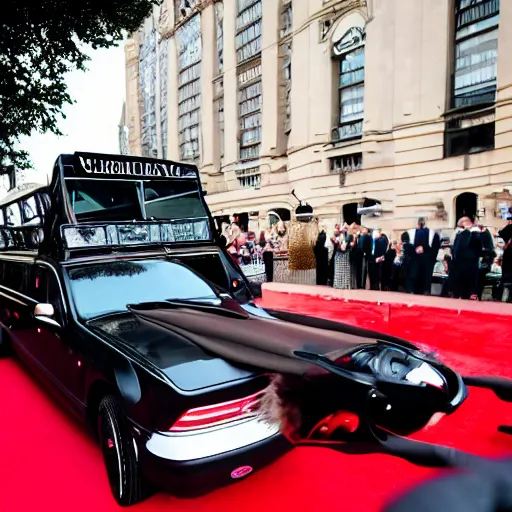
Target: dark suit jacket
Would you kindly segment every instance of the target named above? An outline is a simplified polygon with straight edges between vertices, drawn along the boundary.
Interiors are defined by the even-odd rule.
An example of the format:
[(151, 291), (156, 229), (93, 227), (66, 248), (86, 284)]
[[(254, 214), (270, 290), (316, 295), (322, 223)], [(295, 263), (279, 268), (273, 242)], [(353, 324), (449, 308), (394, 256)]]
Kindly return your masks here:
[(456, 265), (460, 263), (467, 263), (478, 264), (478, 261), (482, 254), (482, 241), (479, 233), (465, 229), (456, 236), (453, 247), (453, 258)]
[[(372, 249), (372, 257), (376, 259), (380, 257), (385, 256), (386, 253), (388, 248), (388, 243), (387, 238), (382, 237), (378, 238), (374, 241), (375, 245), (375, 247), (374, 252)], [(373, 245), (372, 243), (372, 247), (373, 249)]]
[(364, 235), (361, 235), (358, 241), (358, 246), (362, 251), (365, 257), (366, 256), (370, 256), (372, 251), (372, 236), (368, 234)]

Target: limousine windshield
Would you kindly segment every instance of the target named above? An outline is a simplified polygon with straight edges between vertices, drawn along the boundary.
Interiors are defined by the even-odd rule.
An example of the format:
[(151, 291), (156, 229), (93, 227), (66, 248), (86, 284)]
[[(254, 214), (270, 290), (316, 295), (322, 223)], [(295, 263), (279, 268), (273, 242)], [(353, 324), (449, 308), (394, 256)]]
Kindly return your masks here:
[(100, 316), (127, 311), (127, 305), (149, 302), (162, 302), (168, 300), (216, 300), (217, 296), (214, 290), (201, 278), (184, 266), (164, 260), (143, 261), (119, 261), (79, 267), (69, 270), (68, 274), (70, 279), (72, 295), (78, 315), (86, 321)]
[(94, 180), (66, 178), (66, 186), (70, 203), (78, 222), (93, 222), (147, 220), (151, 219), (156, 220), (203, 218), (207, 218), (207, 213), (203, 204), (197, 182), (193, 180), (182, 180), (176, 179), (163, 181), (155, 180), (148, 181)]

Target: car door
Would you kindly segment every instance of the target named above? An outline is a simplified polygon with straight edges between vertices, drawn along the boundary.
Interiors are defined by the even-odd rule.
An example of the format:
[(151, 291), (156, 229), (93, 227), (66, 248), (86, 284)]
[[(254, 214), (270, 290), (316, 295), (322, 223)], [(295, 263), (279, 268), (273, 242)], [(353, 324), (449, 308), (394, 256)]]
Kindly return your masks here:
[(35, 269), (34, 280), (34, 295), (39, 303), (51, 304), (54, 309), (54, 315), (52, 319), (59, 325), (57, 326), (45, 321), (37, 321), (37, 327), (38, 351), (41, 362), (53, 381), (74, 405), (80, 402), (85, 379), (83, 374), (82, 361), (73, 343), (73, 337), (69, 335), (70, 327), (63, 293), (65, 289), (54, 269), (50, 266), (38, 264)]
[(3, 327), (7, 332), (13, 344), (22, 351), (22, 355), (27, 355), (34, 359), (37, 359), (34, 343), (34, 336), (36, 332), (36, 327), (33, 321), (33, 311), (34, 303), (29, 296), (27, 288), (32, 268), (31, 263), (7, 259), (2, 262), (2, 278), (0, 286), (0, 321)]

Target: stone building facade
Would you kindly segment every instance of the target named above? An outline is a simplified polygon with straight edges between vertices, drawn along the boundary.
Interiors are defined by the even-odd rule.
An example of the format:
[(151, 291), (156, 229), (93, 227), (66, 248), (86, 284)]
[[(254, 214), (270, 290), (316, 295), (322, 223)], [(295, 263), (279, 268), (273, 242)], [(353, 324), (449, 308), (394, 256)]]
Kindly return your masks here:
[(502, 209), (512, 205), (512, 63), (507, 50), (512, 47), (512, 1), (498, 0), (239, 0), (167, 0), (126, 44), (126, 104), (124, 114), (131, 153), (196, 162), (201, 171), (209, 205), (215, 216), (243, 213), (253, 221), (266, 222), (268, 211), (293, 214), (300, 200), (307, 201), (326, 222), (355, 221), (396, 234), (413, 226), (418, 216), (426, 216), (431, 227), (450, 231), (460, 215), (477, 215), (487, 226), (502, 226)]

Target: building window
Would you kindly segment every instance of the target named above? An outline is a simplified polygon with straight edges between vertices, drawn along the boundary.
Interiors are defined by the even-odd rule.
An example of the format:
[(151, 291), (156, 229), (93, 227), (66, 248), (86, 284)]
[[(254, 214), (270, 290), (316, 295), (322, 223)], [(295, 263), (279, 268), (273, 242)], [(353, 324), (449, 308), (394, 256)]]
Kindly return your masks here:
[(145, 35), (140, 52), (139, 67), (140, 86), (141, 96), (141, 144), (142, 156), (153, 157), (158, 157), (158, 143), (156, 113), (156, 94), (157, 72), (157, 32), (154, 30)]
[(239, 183), (240, 188), (245, 189), (256, 189), (260, 188), (261, 182), (261, 176), (259, 168), (255, 167), (256, 168), (249, 168), (241, 170), (237, 170), (236, 172)]
[(363, 131), (364, 109), (364, 75), (365, 51), (364, 47), (365, 35), (362, 29), (354, 27), (347, 31), (341, 39), (335, 43), (333, 49), (335, 57), (338, 61), (338, 95), (339, 115), (335, 138), (339, 140), (353, 139), (362, 137)]
[(285, 0), (282, 13), (281, 22), (281, 35), (282, 41), (280, 47), (280, 54), (282, 65), (282, 86), (281, 103), (283, 111), (283, 116), (284, 132), (289, 133), (291, 129), (291, 97), (292, 77), (291, 73), (292, 55), (292, 40), (291, 36), (292, 32), (292, 4), (291, 0)]
[(291, 131), (291, 95), (292, 81), (291, 72), (292, 50), (292, 42), (290, 41), (280, 46), (283, 53), (282, 60), (283, 95), (284, 115), (284, 130), (286, 134)]
[(354, 154), (345, 155), (334, 157), (329, 159), (329, 165), (330, 173), (339, 175), (339, 182), (340, 186), (344, 186), (346, 182), (346, 176), (350, 173), (362, 170), (363, 166), (363, 157), (362, 153), (356, 153)]
[(362, 170), (362, 153), (356, 153), (354, 154), (344, 155), (336, 157), (330, 158), (329, 161), (330, 172), (334, 174), (338, 174), (341, 172), (353, 172), (357, 171)]
[(222, 2), (217, 2), (215, 5), (215, 12), (216, 34), (217, 56), (217, 74), (220, 75), (223, 71), (223, 27), (224, 11), (224, 7)]
[(244, 160), (259, 159), (261, 145), (261, 120), (262, 98), (261, 65), (260, 53), (261, 49), (262, 5), (261, 0), (237, 0), (236, 35), (235, 43), (237, 55), (237, 63), (239, 64), (238, 75), (239, 133), (239, 159)]
[(168, 39), (162, 39), (159, 44), (159, 75), (160, 97), (160, 116), (161, 136), (162, 158), (167, 159), (168, 120), (167, 112), (168, 68)]
[(200, 124), (201, 80), (201, 47), (200, 14), (196, 14), (176, 31), (176, 39), (178, 54), (178, 125), (180, 156), (183, 161), (198, 160), (200, 152), (199, 143)]
[(494, 103), (496, 99), (497, 77), (499, 6), (499, 0), (456, 0), (455, 43), (455, 64), (453, 80), (452, 108), (464, 107), (484, 103)]
[(238, 12), (236, 20), (236, 37), (235, 41), (237, 56), (237, 63), (239, 64), (260, 55), (261, 49), (262, 13), (262, 4), (261, 0), (237, 0), (238, 8)]
[(445, 157), (476, 153), (493, 149), (495, 145), (495, 111), (494, 104), (496, 100), (497, 84), (498, 35), (499, 15), (499, 0), (456, 0), (455, 9), (455, 56), (451, 107), (455, 110), (446, 114), (445, 139)]
[(445, 136), (445, 156), (448, 157), (481, 152), (494, 149), (495, 141), (495, 115), (493, 111), (483, 115), (479, 114), (471, 116), (466, 115), (450, 120), (446, 123)]
[(240, 140), (239, 151), (239, 156), (241, 160), (246, 160), (257, 159), (260, 155), (262, 131), (262, 93), (261, 70), (261, 61), (259, 60), (241, 68), (238, 73), (239, 115), (239, 136)]
[(283, 8), (281, 18), (281, 29), (280, 33), (281, 39), (291, 35), (292, 31), (293, 23), (293, 19), (292, 0), (283, 0)]
[[(224, 156), (224, 100), (223, 79), (220, 79), (214, 82), (214, 113), (216, 117), (216, 122), (218, 133), (218, 151), (219, 157), (221, 160)], [(221, 166), (221, 162), (219, 162), (219, 169)]]

